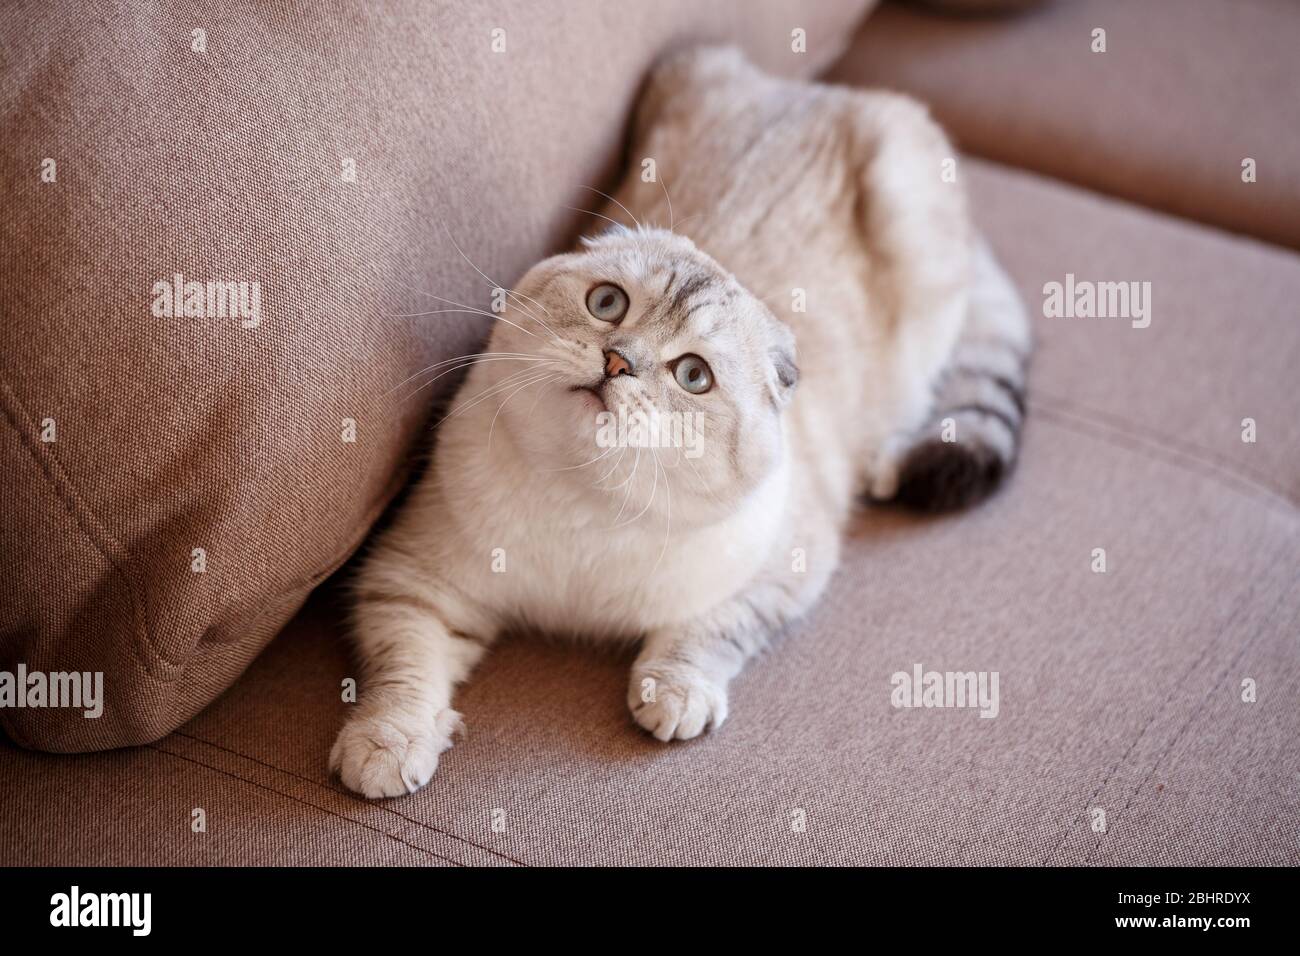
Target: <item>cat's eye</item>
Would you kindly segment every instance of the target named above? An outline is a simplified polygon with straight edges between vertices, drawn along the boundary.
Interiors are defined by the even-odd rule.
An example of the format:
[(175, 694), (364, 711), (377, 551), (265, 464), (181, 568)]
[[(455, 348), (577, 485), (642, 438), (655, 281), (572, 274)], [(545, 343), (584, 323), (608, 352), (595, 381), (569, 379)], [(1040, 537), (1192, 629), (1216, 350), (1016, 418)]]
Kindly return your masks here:
[(699, 355), (689, 354), (677, 360), (673, 368), (673, 374), (678, 384), (687, 391), (693, 394), (702, 394), (708, 392), (713, 384), (713, 377), (710, 367)]
[(591, 315), (599, 320), (612, 323), (620, 322), (628, 311), (629, 303), (627, 294), (619, 286), (608, 283), (603, 283), (592, 288), (587, 296), (586, 305)]

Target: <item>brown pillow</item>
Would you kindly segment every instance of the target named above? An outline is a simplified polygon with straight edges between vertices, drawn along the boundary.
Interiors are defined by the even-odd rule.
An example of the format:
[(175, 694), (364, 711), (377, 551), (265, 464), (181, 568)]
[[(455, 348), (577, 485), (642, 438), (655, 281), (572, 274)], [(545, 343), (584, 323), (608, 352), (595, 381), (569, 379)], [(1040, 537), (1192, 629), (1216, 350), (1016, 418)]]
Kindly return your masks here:
[[(353, 3), (295, 18), (275, 3), (205, 16), (120, 2), (87, 17), (84, 3), (21, 4), (0, 20), (5, 76), (0, 107), (0, 167), (6, 200), (0, 213), (0, 443), (0, 670), (104, 672), (103, 714), (91, 720), (72, 708), (0, 708), (0, 722), (15, 742), (52, 751), (92, 750), (155, 740), (188, 719), (234, 680), (320, 582), (349, 557), (397, 489), (437, 385), (410, 397), (397, 384), (428, 364), (475, 350), (489, 319), (433, 297), (484, 308), (493, 282), (509, 285), (532, 260), (571, 241), (579, 207), (616, 171), (627, 113), (648, 63), (666, 48), (713, 39), (733, 39), (771, 71), (810, 73), (834, 60), (870, 0), (811, 6), (779, 0), (617, 5), (588, 0), (557, 6), (513, 2), (496, 12), (405, 4), (380, 10)], [(484, 280), (456, 253), (453, 238), (493, 281)], [(795, 29), (806, 30), (806, 53), (792, 50)]]

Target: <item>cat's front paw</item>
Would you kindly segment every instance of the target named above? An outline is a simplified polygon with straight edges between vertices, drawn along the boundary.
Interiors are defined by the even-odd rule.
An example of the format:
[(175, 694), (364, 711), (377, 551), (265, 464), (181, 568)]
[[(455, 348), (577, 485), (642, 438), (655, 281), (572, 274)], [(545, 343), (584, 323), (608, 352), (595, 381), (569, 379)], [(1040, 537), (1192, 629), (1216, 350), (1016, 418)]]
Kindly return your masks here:
[(658, 670), (651, 665), (634, 668), (629, 687), (628, 704), (635, 721), (661, 741), (692, 739), (705, 731), (717, 729), (727, 717), (727, 685), (694, 668), (675, 667), (669, 670)]
[(439, 755), (451, 746), (451, 734), (463, 728), (459, 713), (445, 708), (430, 720), (422, 720), (403, 712), (373, 716), (361, 714), (349, 720), (337, 738), (330, 755), (330, 768), (348, 788), (369, 798), (396, 797), (415, 792), (430, 780), (437, 766)]

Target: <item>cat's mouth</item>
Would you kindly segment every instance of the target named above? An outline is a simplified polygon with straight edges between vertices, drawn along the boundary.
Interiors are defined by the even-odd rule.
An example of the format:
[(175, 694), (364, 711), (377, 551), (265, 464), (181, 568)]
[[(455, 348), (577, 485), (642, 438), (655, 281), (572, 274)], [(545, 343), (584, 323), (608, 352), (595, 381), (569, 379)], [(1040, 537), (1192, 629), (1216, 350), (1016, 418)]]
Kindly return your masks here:
[(580, 394), (584, 401), (589, 402), (593, 402), (597, 410), (602, 411), (608, 411), (608, 407), (602, 394), (600, 386), (585, 386), (580, 385), (571, 387), (570, 391), (575, 392)]

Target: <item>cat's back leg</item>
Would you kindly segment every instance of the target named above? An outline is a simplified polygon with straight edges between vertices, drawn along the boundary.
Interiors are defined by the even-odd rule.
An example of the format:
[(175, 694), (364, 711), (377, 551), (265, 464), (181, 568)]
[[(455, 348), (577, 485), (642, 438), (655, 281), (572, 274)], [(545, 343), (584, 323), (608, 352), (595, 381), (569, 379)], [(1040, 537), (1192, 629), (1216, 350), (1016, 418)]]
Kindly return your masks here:
[(990, 494), (1015, 464), (1024, 412), (1025, 375), (1030, 351), (1029, 323), (1018, 293), (971, 222), (963, 177), (955, 149), (921, 104), (893, 93), (852, 94), (855, 144), (867, 157), (858, 185), (862, 192), (860, 221), (875, 298), (886, 303), (894, 375), (892, 431), (876, 450), (868, 466), (869, 494), (878, 499), (899, 498), (904, 504), (927, 510), (943, 510), (970, 505)]
[(926, 389), (947, 361), (964, 322), (970, 289), (974, 232), (953, 145), (922, 104), (902, 94), (836, 90), (845, 97), (839, 108), (849, 141), (846, 152), (855, 158), (857, 175), (849, 180), (858, 192), (851, 197), (856, 213), (856, 225), (866, 264), (868, 296), (881, 307), (875, 314), (892, 349), (899, 390), (907, 397), (899, 411), (903, 419), (920, 414)]
[(924, 424), (902, 436), (897, 467), (897, 497), (903, 504), (923, 510), (942, 511), (973, 505), (993, 492), (1016, 464), (1025, 412), (1026, 377), (1032, 344), (1027, 313), (1015, 287), (984, 240), (977, 241), (970, 300), (960, 335), (950, 358), (935, 384), (933, 407)]

